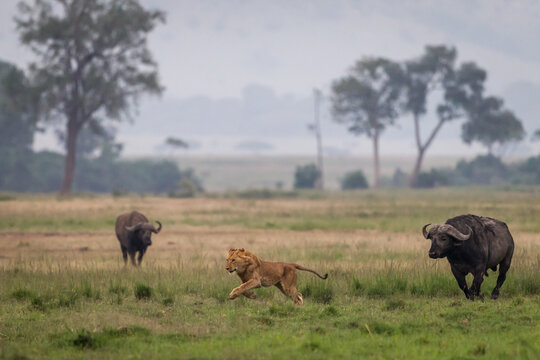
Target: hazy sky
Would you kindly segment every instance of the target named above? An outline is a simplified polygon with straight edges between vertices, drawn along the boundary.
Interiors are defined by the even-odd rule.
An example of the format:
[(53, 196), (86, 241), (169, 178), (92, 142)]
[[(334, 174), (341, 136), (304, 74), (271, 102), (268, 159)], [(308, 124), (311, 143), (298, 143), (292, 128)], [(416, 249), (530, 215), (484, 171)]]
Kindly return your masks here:
[[(457, 1), (388, 0), (372, 1), (332, 0), (215, 1), (141, 0), (148, 7), (162, 9), (168, 13), (167, 22), (150, 35), (150, 46), (160, 67), (161, 79), (167, 90), (162, 98), (143, 101), (140, 114), (134, 125), (123, 125), (117, 137), (126, 144), (126, 154), (140, 154), (158, 151), (166, 136), (175, 135), (194, 143), (191, 153), (233, 153), (246, 151), (246, 143), (260, 143), (259, 151), (271, 153), (310, 153), (314, 147), (312, 137), (305, 127), (313, 116), (312, 89), (318, 87), (328, 94), (331, 82), (344, 74), (355, 61), (366, 55), (379, 55), (398, 60), (419, 56), (425, 44), (446, 44), (458, 47), (459, 61), (475, 61), (488, 71), (488, 93), (505, 97), (508, 106), (523, 120), (529, 133), (540, 126), (540, 62), (540, 1), (527, 0), (511, 1), (494, 0), (478, 1), (469, 0)], [(12, 19), (16, 12), (16, 0), (2, 0), (0, 4), (0, 58), (25, 66), (33, 55), (19, 46)], [(326, 115), (322, 121), (329, 153), (369, 154), (372, 146), (366, 138), (354, 138)], [(383, 134), (381, 154), (411, 154), (415, 152), (409, 117), (399, 120), (399, 126)], [(430, 152), (434, 154), (469, 154), (483, 149), (462, 145), (459, 139), (460, 122), (443, 129)], [(48, 147), (55, 143), (51, 136), (38, 138), (38, 147)], [(524, 144), (507, 151), (520, 152), (538, 150), (531, 144)], [(428, 129), (432, 126), (429, 119), (424, 122)]]

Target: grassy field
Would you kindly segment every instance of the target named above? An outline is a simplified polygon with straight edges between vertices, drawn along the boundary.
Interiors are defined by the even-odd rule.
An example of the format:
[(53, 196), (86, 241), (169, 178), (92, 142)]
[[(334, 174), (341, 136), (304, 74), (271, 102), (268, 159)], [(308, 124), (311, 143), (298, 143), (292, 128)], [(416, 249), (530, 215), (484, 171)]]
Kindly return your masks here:
[[(374, 191), (343, 193), (301, 193), (298, 197), (269, 199), (226, 197), (191, 199), (172, 199), (153, 197), (79, 197), (61, 200), (51, 196), (19, 195), (1, 197), (0, 206), (0, 358), (14, 359), (35, 358), (214, 358), (218, 359), (299, 358), (313, 359), (346, 358), (539, 359), (540, 348), (540, 188), (472, 188), (423, 191)], [(467, 301), (459, 289), (445, 260), (430, 260), (427, 255), (429, 244), (420, 234), (422, 224), (444, 222), (448, 217), (470, 212), (507, 221), (517, 243), (513, 262), (499, 300)], [(297, 286), (304, 296), (304, 307), (296, 307), (275, 288), (257, 289), (258, 299), (227, 300), (228, 292), (241, 282), (224, 270), (226, 251), (231, 247), (245, 247), (264, 259), (295, 262), (330, 274), (325, 282), (308, 273), (300, 272)], [(114, 230), (115, 216), (135, 208), (163, 223), (163, 231), (154, 238), (140, 269), (124, 268)], [(497, 277), (491, 270), (481, 289), (489, 295)]]

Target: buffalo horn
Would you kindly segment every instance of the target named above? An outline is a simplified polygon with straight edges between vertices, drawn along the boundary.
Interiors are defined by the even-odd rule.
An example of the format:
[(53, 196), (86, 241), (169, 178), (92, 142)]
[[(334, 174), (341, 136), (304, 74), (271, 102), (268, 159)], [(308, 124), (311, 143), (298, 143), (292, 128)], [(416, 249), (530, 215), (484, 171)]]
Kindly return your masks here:
[(422, 229), (423, 236), (427, 239), (428, 238), (428, 234), (427, 230), (426, 230), (429, 225), (432, 225), (429, 223), (425, 225), (424, 225)]
[(445, 224), (442, 228), (441, 226), (441, 231), (442, 231), (455, 238), (461, 241), (465, 241), (469, 239), (472, 234), (472, 230), (468, 225), (464, 225), (469, 229), (469, 234), (464, 234), (462, 233), (453, 226), (448, 224)]
[(143, 223), (139, 223), (131, 226), (125, 226), (125, 229), (130, 232), (135, 231), (140, 229)]
[(157, 234), (158, 233), (161, 231), (162, 226), (161, 222), (160, 222), (156, 220), (157, 225), (158, 223), (158, 227), (157, 231), (154, 227), (153, 232)]

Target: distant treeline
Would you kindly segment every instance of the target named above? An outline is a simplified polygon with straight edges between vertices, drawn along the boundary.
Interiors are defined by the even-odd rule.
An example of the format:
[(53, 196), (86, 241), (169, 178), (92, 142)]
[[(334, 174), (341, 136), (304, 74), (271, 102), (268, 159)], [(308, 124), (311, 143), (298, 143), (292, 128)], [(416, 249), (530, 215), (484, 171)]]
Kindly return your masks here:
[[(423, 188), (427, 188), (439, 186), (493, 185), (540, 185), (540, 155), (531, 157), (524, 161), (508, 164), (503, 163), (498, 157), (489, 154), (476, 157), (475, 159), (468, 161), (462, 160), (452, 169), (432, 169), (428, 172), (424, 172), (420, 173), (416, 187)], [(392, 180), (395, 185), (407, 186), (407, 176), (401, 176), (399, 170), (397, 170)]]
[[(540, 185), (540, 155), (531, 157), (523, 161), (506, 164), (498, 157), (491, 154), (477, 156), (471, 160), (460, 160), (454, 168), (436, 168), (420, 173), (415, 188), (432, 188), (440, 186), (463, 186), (486, 185)], [(297, 166), (294, 176), (294, 189), (315, 189), (319, 173), (315, 164), (308, 164), (303, 166)], [(341, 190), (356, 190), (370, 187), (362, 170), (356, 170), (343, 175), (341, 182)], [(386, 188), (402, 188), (409, 187), (410, 175), (398, 168), (392, 176), (381, 176), (379, 187)]]
[[(171, 196), (192, 196), (203, 188), (191, 170), (180, 171), (176, 163), (169, 161), (133, 160), (121, 160), (110, 157), (100, 156), (93, 158), (82, 157), (78, 159), (78, 166), (75, 173), (74, 190), (78, 192), (87, 192), (110, 193), (117, 195), (128, 193), (165, 193)], [(62, 179), (64, 163), (64, 154), (47, 151), (35, 152), (29, 151), (5, 150), (0, 153), (0, 190), (4, 191), (25, 192), (57, 192)]]

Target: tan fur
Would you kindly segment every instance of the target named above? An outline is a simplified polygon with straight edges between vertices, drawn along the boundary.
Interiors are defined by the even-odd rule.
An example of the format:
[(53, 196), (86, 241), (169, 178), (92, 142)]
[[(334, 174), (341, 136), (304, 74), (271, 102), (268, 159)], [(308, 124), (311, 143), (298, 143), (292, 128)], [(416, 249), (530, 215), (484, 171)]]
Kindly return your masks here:
[(271, 262), (263, 261), (247, 250), (242, 249), (231, 249), (229, 250), (225, 269), (231, 273), (236, 272), (242, 281), (242, 284), (231, 291), (229, 295), (229, 299), (234, 299), (239, 296), (243, 295), (251, 299), (255, 299), (257, 295), (250, 290), (263, 286), (266, 287), (275, 286), (294, 301), (295, 304), (302, 305), (303, 301), (302, 295), (296, 290), (297, 276), (296, 269), (311, 272), (323, 279), (327, 279), (327, 273), (323, 276), (312, 270), (293, 263)]

